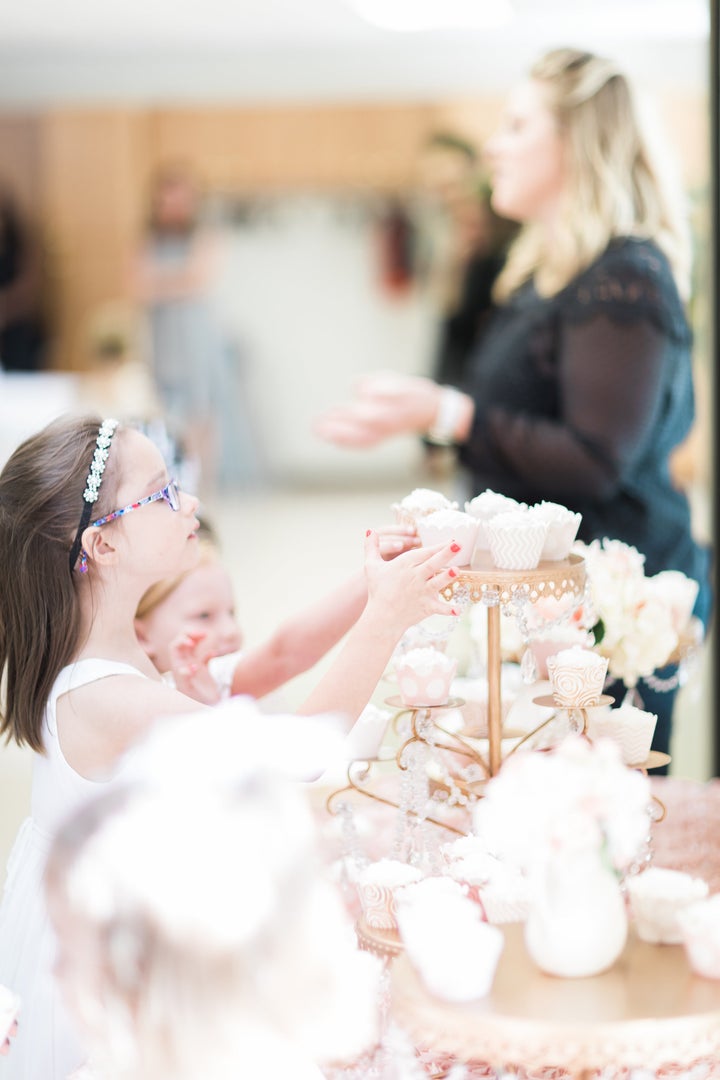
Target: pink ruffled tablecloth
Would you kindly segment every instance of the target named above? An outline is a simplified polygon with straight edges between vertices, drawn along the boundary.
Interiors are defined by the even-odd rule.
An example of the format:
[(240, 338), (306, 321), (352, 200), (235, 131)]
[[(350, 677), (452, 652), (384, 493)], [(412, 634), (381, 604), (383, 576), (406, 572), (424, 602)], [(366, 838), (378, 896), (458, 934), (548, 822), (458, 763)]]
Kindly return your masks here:
[(707, 880), (711, 893), (720, 892), (720, 780), (711, 780), (706, 783), (671, 777), (658, 777), (651, 780), (653, 794), (663, 803), (666, 813), (663, 820), (654, 824), (652, 831), (653, 865), (684, 871)]

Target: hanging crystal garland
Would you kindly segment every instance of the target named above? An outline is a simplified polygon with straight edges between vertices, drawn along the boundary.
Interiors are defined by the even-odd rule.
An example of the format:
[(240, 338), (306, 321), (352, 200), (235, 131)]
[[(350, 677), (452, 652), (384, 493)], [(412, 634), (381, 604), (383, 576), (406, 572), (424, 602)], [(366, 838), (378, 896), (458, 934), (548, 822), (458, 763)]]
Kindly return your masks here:
[(345, 800), (337, 804), (336, 813), (340, 820), (341, 826), (341, 839), (344, 864), (350, 864), (355, 870), (359, 871), (371, 861), (362, 848), (360, 843), (354, 809), (352, 805)]
[[(560, 614), (553, 618), (541, 617), (541, 621), (538, 625), (536, 607), (525, 593), (516, 590), (509, 599), (502, 603), (502, 615), (514, 617), (520, 631), (524, 647), (520, 666), (523, 682), (527, 685), (534, 683), (539, 676), (536, 660), (531, 647), (532, 639), (546, 634), (561, 627), (569, 625), (574, 611), (580, 606), (585, 610), (587, 621), (595, 622), (592, 610), (590, 584), (587, 578), (581, 597), (569, 602)], [(530, 617), (534, 614), (537, 620), (532, 623)]]
[(430, 798), (430, 786), (427, 766), (434, 737), (433, 725), (429, 710), (418, 710), (414, 715), (414, 737), (403, 747), (398, 762), (401, 769), (399, 810), (394, 851), (394, 857), (415, 865), (423, 863), (427, 856), (424, 823), (428, 813)]

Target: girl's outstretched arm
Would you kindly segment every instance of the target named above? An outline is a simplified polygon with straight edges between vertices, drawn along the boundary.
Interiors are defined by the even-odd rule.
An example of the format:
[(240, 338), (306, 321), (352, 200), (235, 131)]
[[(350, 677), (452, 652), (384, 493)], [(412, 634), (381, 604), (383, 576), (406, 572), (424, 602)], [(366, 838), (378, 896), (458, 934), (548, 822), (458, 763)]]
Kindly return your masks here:
[[(236, 665), (231, 686), (231, 694), (248, 694), (259, 698), (275, 690), (314, 665), (349, 631), (364, 611), (368, 600), (368, 589), (365, 571), (360, 570), (340, 586), (283, 624), (268, 640), (244, 653)], [(388, 526), (376, 531), (381, 559), (389, 560), (418, 545), (417, 535), (412, 529), (402, 526)]]
[(370, 532), (366, 540), (366, 557), (365, 570), (368, 593), (367, 602), (337, 658), (316, 688), (297, 710), (301, 714), (310, 715), (327, 712), (342, 713), (352, 725), (367, 704), (386, 668), (395, 647), (406, 629), (432, 614), (458, 614), (451, 604), (441, 596), (441, 591), (451, 583), (458, 571), (447, 567), (453, 550), (449, 544), (407, 551), (390, 562), (384, 561), (381, 555), (377, 533)]

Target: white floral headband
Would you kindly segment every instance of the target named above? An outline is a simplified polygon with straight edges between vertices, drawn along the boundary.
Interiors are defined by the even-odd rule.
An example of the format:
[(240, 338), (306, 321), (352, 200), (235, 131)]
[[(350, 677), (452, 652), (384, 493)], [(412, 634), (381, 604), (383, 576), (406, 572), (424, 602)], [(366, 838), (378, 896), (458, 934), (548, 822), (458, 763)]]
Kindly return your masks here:
[[(103, 420), (99, 428), (94, 451), (83, 494), (84, 503), (80, 522), (70, 552), (69, 559), (70, 571), (73, 572), (78, 556), (81, 552), (82, 535), (88, 524), (91, 516), (92, 507), (98, 498), (103, 475), (106, 465), (112, 440), (119, 423), (117, 419), (110, 418)], [(87, 569), (87, 556), (82, 552), (79, 568), (80, 573), (85, 573)]]

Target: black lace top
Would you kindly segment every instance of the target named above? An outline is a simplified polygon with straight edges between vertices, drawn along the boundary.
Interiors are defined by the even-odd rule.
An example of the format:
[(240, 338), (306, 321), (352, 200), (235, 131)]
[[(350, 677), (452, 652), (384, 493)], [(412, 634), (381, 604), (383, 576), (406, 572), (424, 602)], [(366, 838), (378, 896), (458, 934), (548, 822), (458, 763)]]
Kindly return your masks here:
[(686, 437), (694, 417), (690, 330), (667, 259), (653, 243), (638, 239), (615, 240), (601, 257), (557, 295), (543, 299), (529, 283), (496, 315), (475, 349), (466, 385), (477, 405), (471, 435), (459, 454), (472, 473), (475, 493), (490, 488), (529, 503), (544, 499), (559, 502), (584, 515), (579, 536), (585, 540), (607, 536), (633, 545), (646, 555), (646, 573), (678, 568), (703, 583), (707, 575), (707, 554), (692, 540), (688, 500), (671, 482), (668, 459), (672, 449)]

